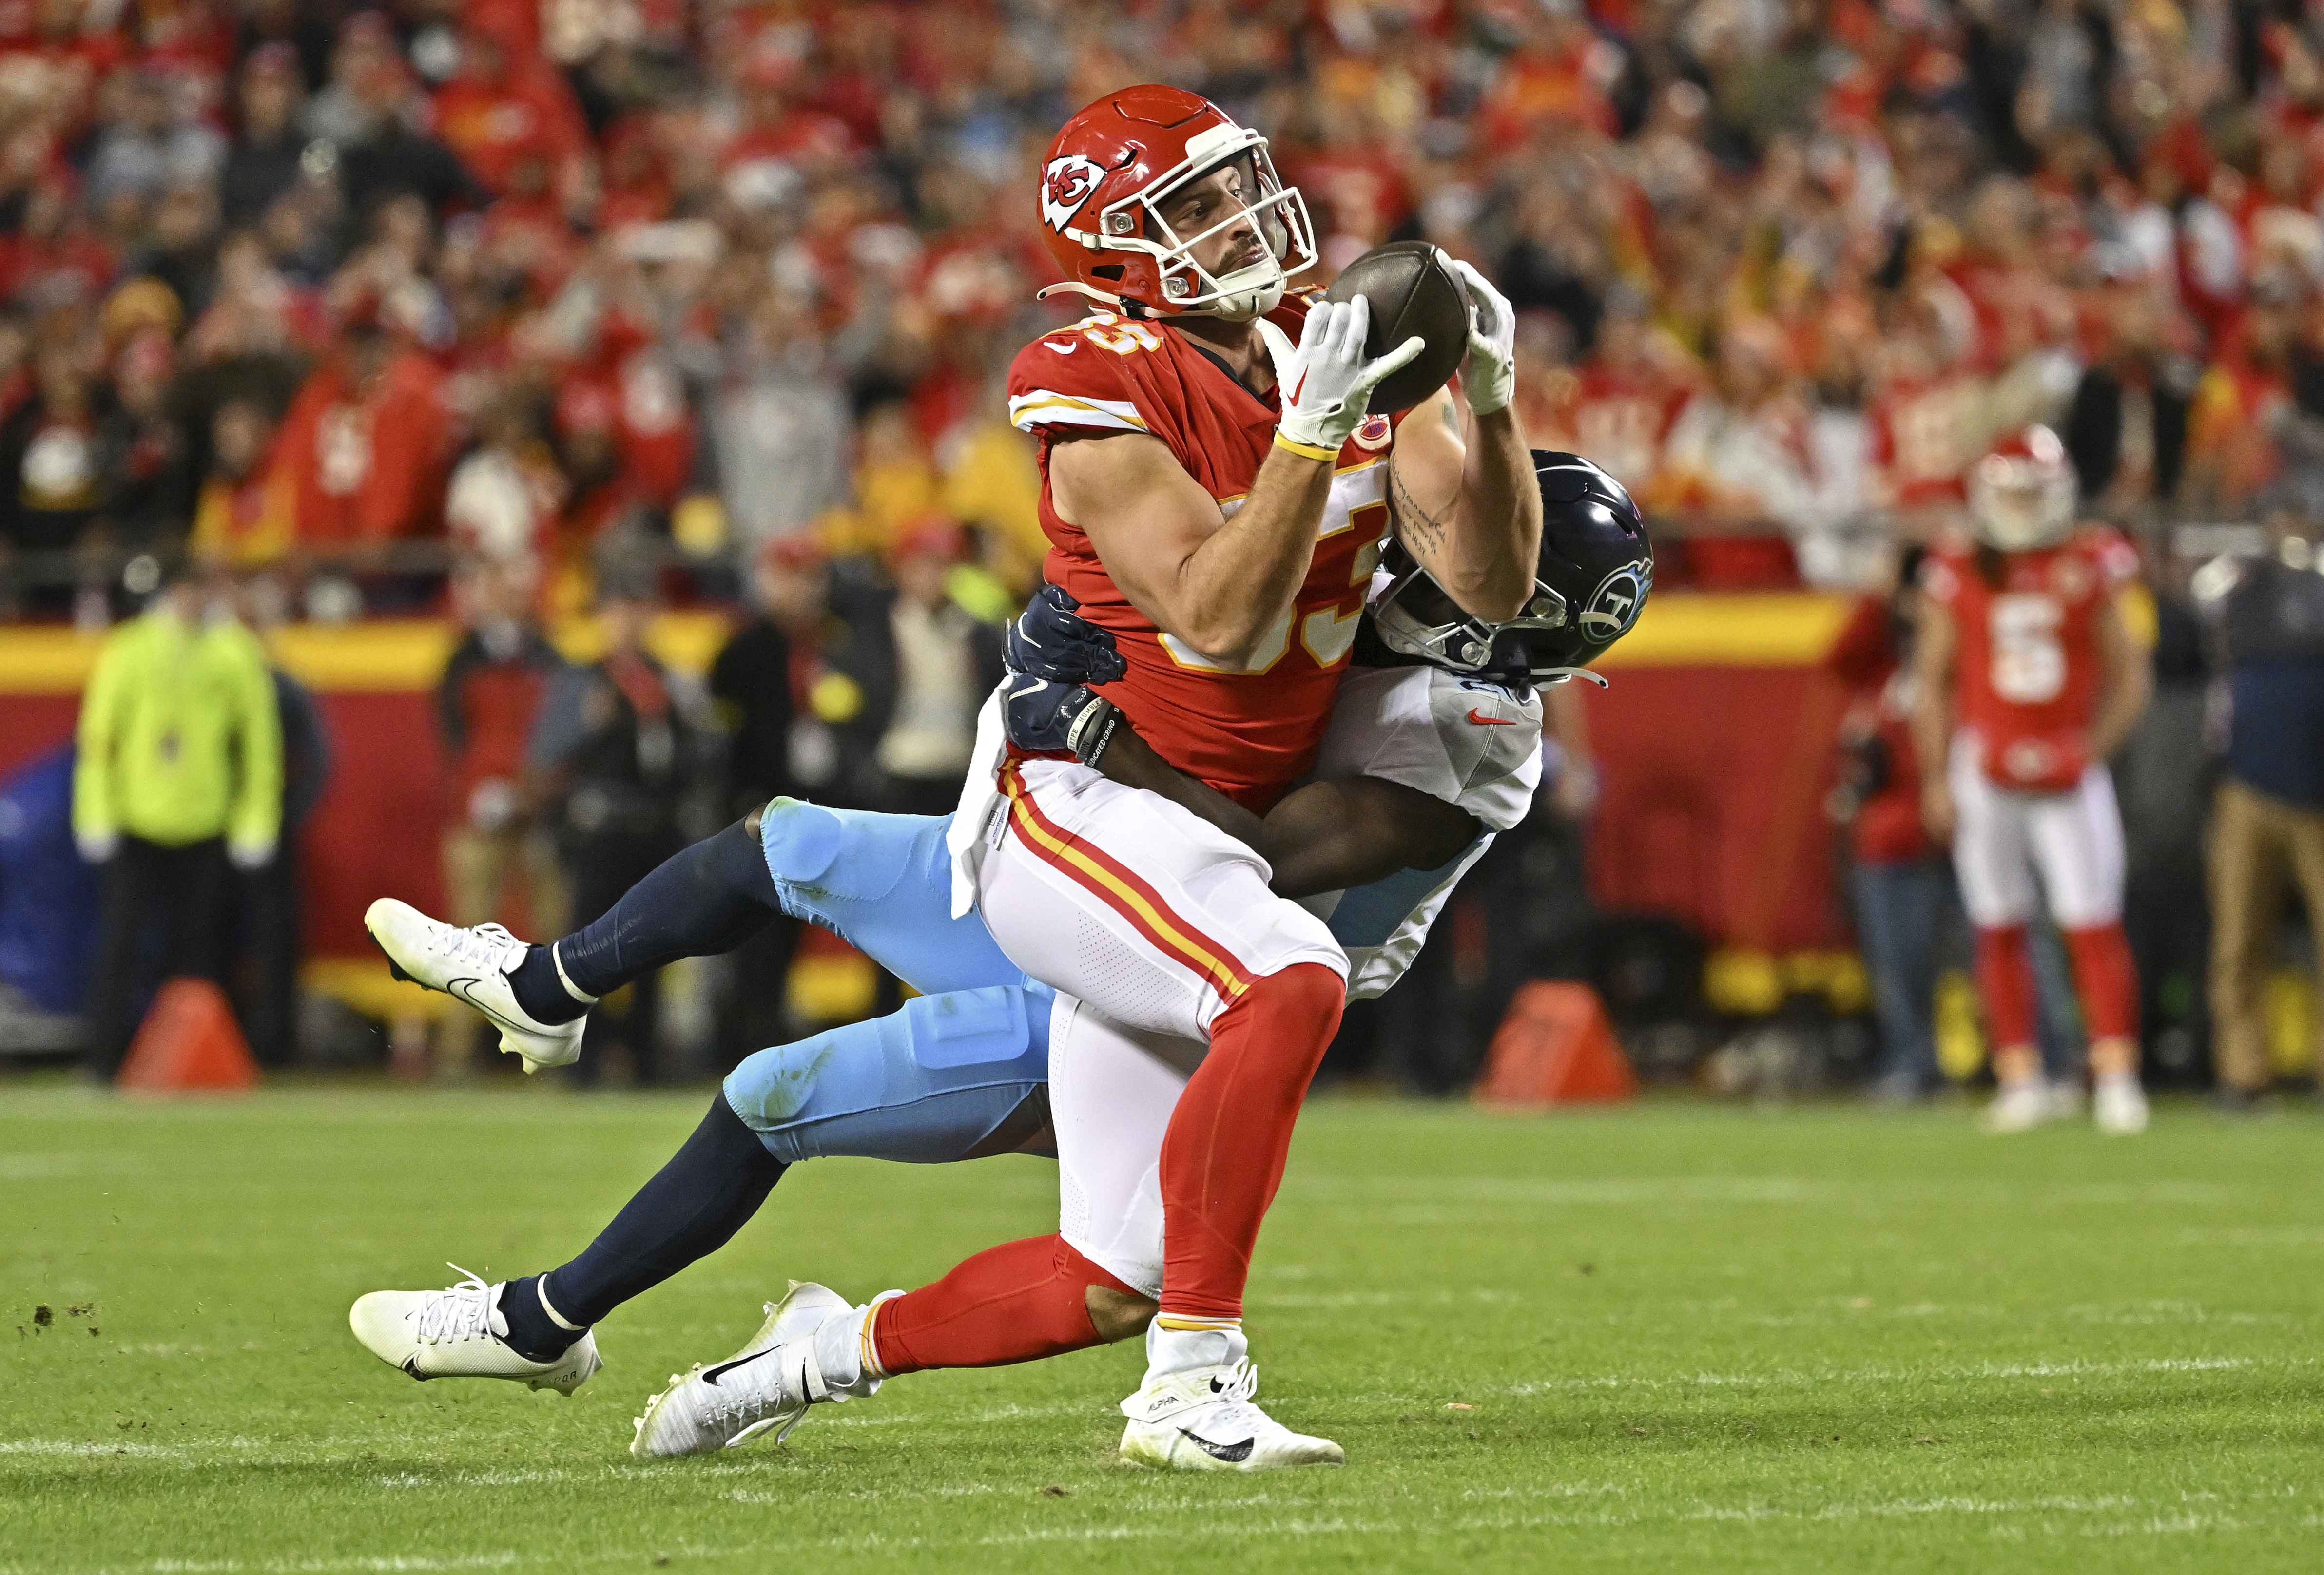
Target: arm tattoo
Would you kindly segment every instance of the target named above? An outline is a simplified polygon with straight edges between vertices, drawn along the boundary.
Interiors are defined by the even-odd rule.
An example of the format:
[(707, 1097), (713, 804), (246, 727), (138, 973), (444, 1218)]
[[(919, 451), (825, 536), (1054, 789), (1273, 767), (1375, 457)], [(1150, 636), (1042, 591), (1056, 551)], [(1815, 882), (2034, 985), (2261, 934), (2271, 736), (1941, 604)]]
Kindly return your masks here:
[(1432, 551), (1442, 545), (1444, 538), (1444, 522), (1441, 518), (1422, 509), (1407, 490), (1391, 456), (1388, 467), (1390, 486), (1389, 510), (1401, 540), (1417, 557), (1423, 550)]

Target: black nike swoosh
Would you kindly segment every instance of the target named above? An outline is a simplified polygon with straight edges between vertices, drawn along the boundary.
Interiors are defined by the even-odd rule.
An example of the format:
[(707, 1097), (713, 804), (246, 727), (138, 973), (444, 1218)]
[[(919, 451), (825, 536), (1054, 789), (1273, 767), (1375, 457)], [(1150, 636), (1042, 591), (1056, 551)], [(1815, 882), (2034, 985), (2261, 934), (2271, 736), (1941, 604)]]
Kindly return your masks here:
[(1248, 1439), (1236, 1445), (1223, 1445), (1212, 1442), (1183, 1428), (1177, 1428), (1178, 1432), (1207, 1454), (1217, 1460), (1231, 1463), (1240, 1463), (1249, 1459), (1254, 1447), (1255, 1439)]
[(770, 1347), (745, 1357), (736, 1359), (705, 1370), (703, 1375), (704, 1382), (717, 1387), (719, 1376), (770, 1354), (777, 1347)]
[(401, 1366), (402, 1370), (417, 1380), (426, 1381), (429, 1376), (420, 1371), (418, 1368), (416, 1355), (407, 1357)]
[(474, 998), (466, 987), (482, 983), (482, 977), (463, 977), (447, 981), (444, 990), (501, 1027), (521, 1033), (530, 1033), (535, 1031), (530, 1026), (517, 1023), (495, 1011), (490, 1007)]

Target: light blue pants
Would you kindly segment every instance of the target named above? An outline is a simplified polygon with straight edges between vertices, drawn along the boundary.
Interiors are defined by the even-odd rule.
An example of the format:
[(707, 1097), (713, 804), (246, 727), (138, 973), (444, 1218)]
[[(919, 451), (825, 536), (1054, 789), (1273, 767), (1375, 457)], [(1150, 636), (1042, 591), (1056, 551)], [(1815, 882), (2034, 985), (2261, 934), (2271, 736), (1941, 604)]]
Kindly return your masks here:
[[(951, 819), (838, 810), (779, 797), (762, 812), (761, 843), (785, 910), (837, 934), (923, 994), (887, 1018), (835, 1028), (746, 1057), (724, 1083), (727, 1102), (774, 1155), (786, 1161), (845, 1156), (923, 1163), (952, 1162), (973, 1149), (1048, 1080), (1048, 1023), (1055, 992), (1008, 962), (974, 911), (955, 919), (950, 913), (951, 871), (945, 839)], [(1333, 931), (1345, 945), (1379, 945), (1443, 874), (1440, 871), (1398, 873), (1348, 895), (1334, 914)]]
[(761, 844), (785, 910), (835, 932), (922, 993), (886, 1018), (835, 1028), (748, 1056), (723, 1085), (728, 1103), (776, 1157), (789, 1162), (840, 1155), (920, 1163), (951, 1162), (972, 1151), (1047, 1082), (1048, 1027), (1054, 993), (1007, 961), (974, 912), (955, 920), (950, 914), (950, 864), (944, 840), (950, 818), (868, 814), (777, 798), (761, 815)]

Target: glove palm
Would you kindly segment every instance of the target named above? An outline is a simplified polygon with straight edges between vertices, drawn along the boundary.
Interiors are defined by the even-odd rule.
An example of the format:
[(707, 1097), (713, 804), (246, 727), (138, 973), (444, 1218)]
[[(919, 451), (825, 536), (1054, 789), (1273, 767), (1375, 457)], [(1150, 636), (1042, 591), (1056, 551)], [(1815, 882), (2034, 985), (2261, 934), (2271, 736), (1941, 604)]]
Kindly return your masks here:
[(1411, 361), (1425, 345), (1417, 335), (1379, 357), (1365, 360), (1369, 325), (1369, 301), (1360, 295), (1347, 302), (1317, 301), (1308, 313), (1297, 347), (1290, 346), (1286, 335), (1265, 319), (1259, 321), (1275, 359), (1282, 405), (1278, 437), (1295, 445), (1336, 456), (1366, 415), (1370, 396), (1381, 382)]

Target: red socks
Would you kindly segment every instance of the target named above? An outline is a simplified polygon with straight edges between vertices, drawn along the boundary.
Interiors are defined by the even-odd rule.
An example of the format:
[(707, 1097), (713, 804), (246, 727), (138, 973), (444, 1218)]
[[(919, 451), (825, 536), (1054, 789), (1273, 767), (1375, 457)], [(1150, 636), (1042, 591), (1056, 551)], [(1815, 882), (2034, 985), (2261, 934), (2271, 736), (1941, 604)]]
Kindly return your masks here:
[(1094, 1283), (1130, 1295), (1137, 1293), (1055, 1235), (1008, 1243), (970, 1257), (940, 1280), (876, 1307), (871, 1333), (879, 1365), (890, 1376), (930, 1368), (998, 1366), (1032, 1360), (1102, 1344), (1087, 1312), (1086, 1289)]
[(2093, 1042), (2111, 1038), (2135, 1038), (2138, 1031), (2137, 989), (2135, 962), (2122, 926), (2117, 922), (2062, 933), (2070, 955), (2071, 969), (2089, 1036)]
[[(2093, 1041), (2135, 1037), (2137, 1031), (2137, 991), (2135, 964), (2122, 926), (2118, 922), (2062, 932), (2088, 1036)], [(1977, 971), (1991, 1038), (1997, 1049), (2034, 1044), (2034, 990), (2024, 926), (1977, 931)]]
[[(1167, 1210), (1165, 1312), (1194, 1319), (1237, 1320), (1259, 1227), (1280, 1182), (1294, 1124), (1308, 1084), (1338, 1026), (1345, 986), (1333, 970), (1310, 962), (1259, 979), (1214, 1020), (1210, 1054), (1182, 1095), (1164, 1141), (1160, 1179)], [(879, 1365), (889, 1376), (929, 1368), (1007, 1365), (1101, 1344), (1087, 1311), (1086, 1290), (1094, 1284), (1130, 1295), (1137, 1293), (1055, 1235), (1008, 1243), (966, 1259), (943, 1279), (876, 1307), (870, 1332)]]
[(2034, 1045), (2034, 989), (2025, 926), (2017, 926), (2002, 928), (1978, 928), (1976, 933), (1976, 971), (1986, 1015), (1988, 1036), (1997, 1051)]
[(1166, 1211), (1164, 1317), (1237, 1321), (1258, 1231), (1282, 1177), (1292, 1130), (1308, 1085), (1338, 1027), (1346, 994), (1341, 975), (1319, 963), (1300, 963), (1259, 979), (1213, 1020), (1209, 1055), (1188, 1082), (1169, 1123), (1161, 1156), (1160, 1183)]

